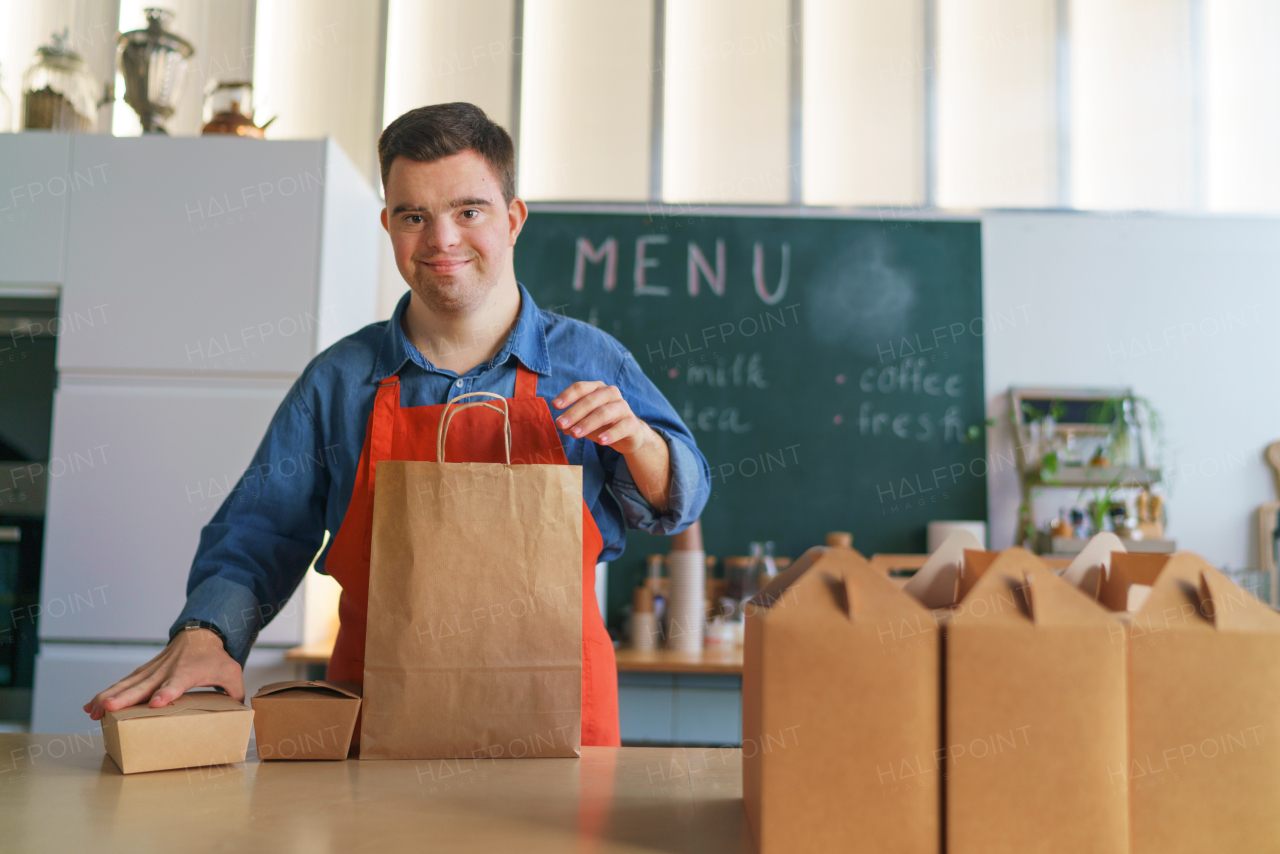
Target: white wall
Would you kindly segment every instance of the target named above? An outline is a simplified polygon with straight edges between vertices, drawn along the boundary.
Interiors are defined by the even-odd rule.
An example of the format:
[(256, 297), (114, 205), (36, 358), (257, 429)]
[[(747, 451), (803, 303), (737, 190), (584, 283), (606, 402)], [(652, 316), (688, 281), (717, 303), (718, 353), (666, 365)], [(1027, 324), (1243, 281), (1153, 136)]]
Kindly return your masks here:
[[(1198, 552), (1217, 565), (1258, 566), (1252, 526), (1257, 504), (1276, 498), (1263, 450), (1280, 436), (1280, 322), (1280, 219), (1048, 213), (993, 213), (983, 217), (985, 348), (985, 378), (989, 415), (997, 419), (989, 452), (1008, 455), (1011, 449), (1006, 393), (1010, 385), (1129, 386), (1152, 402), (1164, 418), (1169, 530), (1180, 548)], [(1011, 467), (994, 465), (988, 488), (992, 549), (1012, 543), (1019, 497), (1016, 478)], [(1041, 521), (1061, 506), (1074, 504), (1078, 493), (1070, 489), (1040, 502), (1036, 514)]]

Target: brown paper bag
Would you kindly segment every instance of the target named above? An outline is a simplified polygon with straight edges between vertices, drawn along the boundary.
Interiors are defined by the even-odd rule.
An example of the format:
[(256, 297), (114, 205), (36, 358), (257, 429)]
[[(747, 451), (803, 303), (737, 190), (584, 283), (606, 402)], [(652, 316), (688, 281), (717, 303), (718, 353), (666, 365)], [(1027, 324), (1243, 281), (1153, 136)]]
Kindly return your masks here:
[(401, 759), (571, 757), (579, 755), (581, 739), (582, 573), (582, 472), (579, 466), (385, 461), (377, 467), (373, 520), (360, 759)]

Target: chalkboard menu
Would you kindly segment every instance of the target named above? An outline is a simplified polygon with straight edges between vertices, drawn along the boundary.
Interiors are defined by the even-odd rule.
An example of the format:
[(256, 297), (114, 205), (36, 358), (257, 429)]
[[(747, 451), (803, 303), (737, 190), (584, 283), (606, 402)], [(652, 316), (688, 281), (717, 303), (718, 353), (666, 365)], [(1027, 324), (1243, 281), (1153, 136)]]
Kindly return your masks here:
[[(987, 518), (980, 225), (975, 221), (892, 220), (711, 214), (704, 211), (594, 212), (543, 209), (534, 210), (517, 242), (515, 272), (541, 306), (596, 325), (621, 340), (689, 426), (712, 470), (712, 495), (701, 518), (708, 554), (746, 554), (750, 540), (774, 540), (779, 555), (797, 556), (831, 530), (850, 530), (862, 552), (923, 552), (928, 520)], [(610, 616), (625, 602), (649, 552), (667, 552), (670, 541), (630, 532), (627, 553), (610, 567)]]

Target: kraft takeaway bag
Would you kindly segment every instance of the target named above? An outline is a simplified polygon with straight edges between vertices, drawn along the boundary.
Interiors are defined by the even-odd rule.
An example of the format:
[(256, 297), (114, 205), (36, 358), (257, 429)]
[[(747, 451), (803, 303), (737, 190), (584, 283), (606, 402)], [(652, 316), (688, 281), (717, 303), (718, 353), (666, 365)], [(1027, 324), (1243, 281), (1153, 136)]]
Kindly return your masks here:
[[(481, 759), (578, 756), (581, 742), (582, 560), (583, 515), (581, 466), (511, 463), (511, 421), (505, 398), (473, 391), (498, 400), (445, 405), (437, 434), (437, 461), (385, 461), (378, 463), (374, 499), (360, 759)], [(450, 422), (459, 410), (476, 405), (492, 409), (502, 417), (506, 462), (446, 462), (444, 448)]]

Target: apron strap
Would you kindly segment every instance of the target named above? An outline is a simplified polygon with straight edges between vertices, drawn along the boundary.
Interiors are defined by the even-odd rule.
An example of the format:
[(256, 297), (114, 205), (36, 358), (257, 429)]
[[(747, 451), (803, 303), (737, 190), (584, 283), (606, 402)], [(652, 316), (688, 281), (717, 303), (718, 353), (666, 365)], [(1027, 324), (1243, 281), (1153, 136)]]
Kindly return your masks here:
[(522, 364), (517, 361), (517, 370), (514, 393), (513, 397), (517, 399), (526, 398), (532, 398), (537, 396), (537, 388), (538, 374), (528, 369)]
[[(400, 407), (400, 397), (399, 376), (393, 375), (382, 380), (379, 385), (374, 403), (370, 433), (370, 445), (368, 467), (368, 515), (371, 523), (374, 495), (376, 467), (378, 462), (391, 457), (397, 411)], [(368, 537), (365, 537), (365, 558), (368, 559), (370, 542)]]

